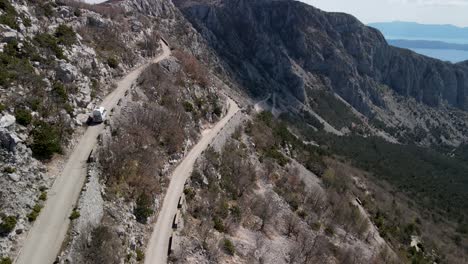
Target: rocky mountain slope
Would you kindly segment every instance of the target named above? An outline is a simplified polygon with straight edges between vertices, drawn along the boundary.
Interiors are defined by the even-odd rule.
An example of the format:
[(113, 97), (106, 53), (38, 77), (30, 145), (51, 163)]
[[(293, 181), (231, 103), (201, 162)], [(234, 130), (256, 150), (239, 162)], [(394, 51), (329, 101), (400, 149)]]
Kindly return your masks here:
[(1, 172), (0, 183), (3, 187), (0, 191), (0, 255), (14, 257), (20, 249), (27, 232), (39, 214), (48, 196), (47, 191), (53, 183), (76, 140), (84, 130), (83, 126), (87, 119), (90, 111), (101, 102), (103, 96), (113, 89), (113, 83), (130, 69), (159, 51), (159, 36), (152, 21), (145, 21), (119, 15), (122, 7), (99, 6), (91, 6), (71, 1), (43, 1), (37, 2), (15, 1), (1, 1), (0, 6), (0, 116), (1, 120), (0, 137), (0, 164)]
[[(365, 26), (350, 15), (327, 13), (295, 1), (245, 0), (201, 1), (137, 0), (112, 1), (97, 6), (66, 0), (42, 1), (0, 0), (0, 186), (0, 264), (7, 263), (17, 255), (30, 228), (48, 197), (48, 191), (81, 133), (86, 116), (114, 86), (114, 81), (160, 52), (159, 40), (163, 37), (172, 49), (172, 57), (146, 69), (113, 114), (96, 150), (95, 162), (88, 166), (88, 180), (70, 217), (72, 224), (58, 261), (62, 263), (137, 263), (144, 259), (144, 249), (168, 183), (170, 172), (205, 129), (216, 122), (226, 109), (221, 91), (236, 94), (240, 105), (251, 105), (243, 110), (249, 121), (237, 128), (229, 126), (213, 144), (216, 153), (207, 150), (187, 186), (187, 227), (180, 232), (185, 251), (175, 252), (173, 261), (184, 263), (223, 261), (235, 263), (257, 263), (277, 259), (279, 263), (301, 263), (313, 259), (319, 262), (388, 262), (397, 257), (399, 263), (412, 260), (453, 263), (467, 258), (462, 248), (467, 242), (465, 220), (460, 217), (458, 222), (447, 219), (441, 209), (421, 208), (412, 198), (417, 198), (428, 205), (427, 193), (434, 193), (434, 183), (444, 182), (446, 167), (456, 175), (446, 186), (448, 190), (455, 186), (457, 201), (465, 201), (463, 166), (447, 156), (434, 167), (439, 172), (422, 185), (417, 181), (426, 178), (428, 158), (415, 159), (421, 172), (411, 174), (413, 181), (400, 183), (401, 189), (396, 190), (373, 178), (373, 167), (385, 172), (398, 158), (386, 159), (388, 143), (395, 154), (403, 143), (444, 146), (443, 151), (464, 158), (464, 148), (453, 151), (454, 147), (468, 140), (467, 108), (468, 62), (452, 65), (388, 46), (379, 32)], [(346, 135), (377, 136), (384, 139), (372, 144), (379, 167), (362, 150), (367, 144), (356, 146), (345, 142), (354, 139)], [(357, 153), (370, 173), (355, 168), (345, 159)], [(411, 199), (400, 192), (415, 182), (417, 191)], [(408, 155), (419, 155), (424, 149), (415, 147)], [(435, 197), (444, 204), (448, 195)], [(397, 176), (403, 179), (408, 175), (397, 170)], [(340, 142), (349, 145), (335, 151)], [(430, 159), (441, 158), (431, 152)]]
[[(338, 13), (327, 13), (298, 1), (278, 1), (258, 0), (254, 1), (234, 0), (225, 1), (175, 1), (176, 4), (233, 72), (236, 79), (240, 82), (255, 96), (260, 98), (272, 93), (283, 94), (282, 98), (292, 95), (293, 101), (288, 101), (285, 105), (307, 106), (315, 110), (314, 104), (320, 105), (320, 98), (313, 92), (318, 89), (323, 89), (336, 94), (367, 118), (382, 121), (390, 128), (395, 128), (403, 133), (391, 135), (401, 140), (405, 137), (412, 137), (420, 131), (424, 134), (419, 140), (427, 144), (443, 142), (456, 145), (465, 140), (466, 125), (464, 117), (448, 117), (468, 108), (468, 69), (462, 64), (452, 64), (425, 57), (409, 51), (389, 46), (380, 32), (375, 29), (366, 26), (350, 15)], [(449, 127), (444, 138), (431, 135), (438, 127)], [(411, 113), (408, 117), (400, 112)], [(443, 108), (443, 111), (431, 110)], [(429, 111), (437, 113), (428, 115)]]

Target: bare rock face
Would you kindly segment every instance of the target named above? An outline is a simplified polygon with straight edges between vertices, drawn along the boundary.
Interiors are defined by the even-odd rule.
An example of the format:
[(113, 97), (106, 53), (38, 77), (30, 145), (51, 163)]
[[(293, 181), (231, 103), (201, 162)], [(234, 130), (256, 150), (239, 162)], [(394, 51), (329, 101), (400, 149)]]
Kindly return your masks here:
[(14, 125), (16, 121), (15, 117), (9, 114), (6, 114), (0, 118), (0, 146), (5, 149), (11, 152), (15, 150), (16, 146), (21, 140), (16, 134), (14, 131)]
[(10, 127), (15, 124), (16, 120), (17, 119), (13, 116), (9, 114), (6, 114), (0, 118), (0, 128), (6, 128)]
[(338, 13), (327, 13), (297, 1), (270, 1), (262, 0), (248, 1), (236, 0), (214, 1), (175, 1), (175, 3), (233, 71), (238, 79), (255, 95), (263, 95), (273, 92), (285, 92), (291, 94), (303, 103), (306, 99), (307, 85), (294, 69), (293, 65), (297, 65), (303, 70), (316, 76), (348, 102), (365, 115), (371, 115), (369, 103), (380, 105), (384, 101), (375, 89), (380, 85), (386, 85), (402, 96), (414, 98), (418, 101), (434, 108), (443, 104), (468, 111), (468, 68), (466, 63), (453, 64), (422, 56), (410, 51), (389, 46), (380, 32), (375, 29), (366, 26), (350, 15)]
[(22, 141), (21, 140), (15, 133), (2, 128), (0, 128), (0, 140), (1, 146), (11, 152), (14, 151), (18, 143)]

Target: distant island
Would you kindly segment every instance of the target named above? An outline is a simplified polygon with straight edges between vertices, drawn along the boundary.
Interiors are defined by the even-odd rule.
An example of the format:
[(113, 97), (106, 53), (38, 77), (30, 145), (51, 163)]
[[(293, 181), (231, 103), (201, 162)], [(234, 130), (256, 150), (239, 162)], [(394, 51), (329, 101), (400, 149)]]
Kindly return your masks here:
[(413, 49), (418, 49), (416, 48), (425, 49), (430, 49), (451, 50), (457, 50), (468, 51), (468, 44), (463, 44), (449, 43), (441, 41), (418, 40), (396, 39), (389, 39), (387, 40), (390, 45), (402, 48)]
[(396, 21), (394, 22), (390, 22), (370, 23), (369, 26), (379, 29), (387, 38), (394, 39), (398, 38), (403, 39), (409, 39), (416, 40), (414, 39), (429, 40), (438, 40), (453, 43), (461, 43), (468, 44), (468, 27), (459, 27), (452, 25), (421, 24), (413, 22), (406, 22)]
[(421, 24), (414, 22), (405, 22), (397, 21), (392, 22), (371, 23), (367, 25), (377, 29), (382, 32), (390, 45), (402, 48), (410, 49), (418, 53), (431, 57), (446, 61), (450, 61), (454, 63), (468, 60), (468, 28), (450, 25)]

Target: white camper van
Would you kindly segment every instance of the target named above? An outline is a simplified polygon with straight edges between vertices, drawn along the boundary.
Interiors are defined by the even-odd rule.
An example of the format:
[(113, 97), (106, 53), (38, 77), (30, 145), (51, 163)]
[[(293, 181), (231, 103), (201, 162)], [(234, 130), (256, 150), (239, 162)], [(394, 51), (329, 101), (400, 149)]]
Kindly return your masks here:
[(107, 113), (107, 111), (104, 107), (101, 107), (94, 109), (91, 116), (91, 121), (94, 123), (101, 123), (105, 121)]

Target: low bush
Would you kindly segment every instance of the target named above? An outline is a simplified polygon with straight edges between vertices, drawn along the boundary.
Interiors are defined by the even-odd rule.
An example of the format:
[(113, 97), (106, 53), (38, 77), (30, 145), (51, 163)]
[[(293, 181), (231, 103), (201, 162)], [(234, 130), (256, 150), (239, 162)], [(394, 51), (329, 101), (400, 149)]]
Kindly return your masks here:
[(13, 29), (18, 30), (19, 28), (19, 26), (16, 20), (17, 19), (15, 15), (13, 14), (6, 13), (0, 16), (0, 24), (3, 24), (8, 26)]
[(79, 218), (81, 216), (79, 210), (75, 209), (74, 209), (71, 214), (69, 218), (71, 221), (72, 221)]
[(55, 14), (55, 12), (53, 4), (52, 3), (54, 2), (46, 2), (41, 5), (37, 6), (36, 13), (39, 16), (44, 16), (50, 18), (54, 16)]
[(74, 14), (76, 17), (80, 17), (82, 14), (82, 12), (80, 8), (77, 8), (74, 10)]
[(189, 75), (190, 78), (203, 87), (207, 87), (211, 84), (208, 78), (209, 74), (207, 69), (192, 55), (181, 50), (177, 50), (172, 53), (179, 61), (184, 69), (184, 72)]
[(195, 192), (193, 188), (188, 188), (184, 189), (184, 191), (185, 197), (188, 201), (193, 199), (195, 196)]
[(40, 213), (42, 209), (42, 206), (40, 204), (36, 204), (33, 208), (31, 212), (27, 215), (28, 221), (33, 222), (36, 220)]
[(214, 216), (213, 220), (214, 224), (214, 228), (218, 231), (221, 232), (225, 232), (225, 227), (223, 222), (222, 219), (217, 216)]
[(47, 192), (46, 191), (42, 191), (39, 197), (39, 200), (44, 201), (48, 200), (47, 199)]
[(107, 60), (107, 62), (108, 66), (114, 69), (115, 69), (119, 66), (119, 62), (117, 58), (113, 56), (111, 58), (110, 56)]
[(56, 37), (50, 34), (46, 33), (39, 33), (34, 37), (34, 41), (42, 48), (48, 50), (59, 59), (66, 59), (65, 55), (63, 53), (63, 49), (58, 45), (58, 41)]
[(51, 158), (54, 153), (61, 153), (62, 150), (60, 140), (60, 135), (57, 128), (45, 122), (40, 121), (34, 128), (32, 132), (33, 140), (31, 147), (32, 152), (35, 157), (41, 160), (46, 160)]
[(64, 85), (60, 82), (56, 82), (53, 86), (52, 89), (53, 93), (61, 100), (64, 102), (67, 101), (68, 97), (68, 93), (67, 90)]
[(13, 263), (11, 259), (9, 257), (5, 257), (0, 259), (0, 264), (11, 264)]
[(12, 216), (6, 216), (2, 217), (2, 223), (0, 223), (0, 236), (4, 236), (8, 235), (11, 231), (13, 231), (16, 226), (17, 222), (17, 221), (16, 217)]
[(136, 206), (134, 210), (134, 215), (136, 216), (136, 220), (140, 223), (145, 224), (147, 223), (147, 218), (153, 214), (154, 212), (152, 208), (152, 203), (150, 198), (147, 194), (143, 193), (138, 197), (136, 204)]
[(231, 240), (227, 239), (226, 237), (223, 242), (223, 247), (227, 254), (231, 255), (232, 257), (235, 253), (235, 247)]
[(58, 26), (54, 34), (57, 39), (57, 41), (58, 43), (66, 46), (70, 46), (76, 43), (76, 34), (72, 28), (66, 25), (62, 24)]
[(187, 112), (193, 112), (194, 108), (192, 104), (193, 103), (191, 103), (187, 101), (186, 100), (183, 104), (184, 110)]
[(22, 16), (22, 21), (24, 26), (26, 27), (30, 27), (32, 26), (32, 22), (30, 18), (26, 16)]
[(6, 108), (6, 106), (4, 104), (0, 103), (0, 112), (3, 112)]
[(214, 114), (219, 117), (221, 117), (222, 111), (222, 107), (220, 105), (216, 104), (215, 105), (213, 110), (213, 114)]
[(5, 167), (3, 170), (4, 173), (6, 173), (10, 174), (16, 172), (16, 168), (11, 167), (7, 166), (9, 167)]
[(332, 227), (331, 226), (327, 226), (324, 230), (325, 234), (328, 236), (332, 236), (334, 235), (334, 231)]
[(277, 162), (280, 166), (284, 166), (288, 164), (289, 160), (286, 156), (285, 156), (279, 151), (275, 148), (271, 148), (265, 151), (265, 156), (269, 158), (271, 158), (277, 161)]
[(136, 260), (140, 262), (141, 261), (143, 261), (145, 256), (143, 251), (141, 249), (137, 248), (136, 251)]
[(310, 224), (311, 229), (315, 231), (319, 231), (321, 227), (321, 223), (319, 222), (314, 222)]
[(17, 123), (24, 126), (28, 126), (31, 122), (32, 120), (32, 116), (30, 111), (26, 109), (22, 108), (17, 108), (15, 111), (15, 115), (16, 121)]
[(11, 28), (18, 30), (19, 28), (17, 21), (17, 13), (15, 9), (8, 0), (0, 0), (0, 9), (4, 12), (0, 17), (0, 24), (3, 24), (8, 26)]
[(7, 13), (12, 13), (16, 12), (14, 8), (11, 4), (9, 0), (0, 0), (0, 9)]
[(235, 205), (230, 208), (231, 215), (235, 217), (237, 219), (241, 219), (242, 217), (242, 211), (240, 207), (236, 205)]

